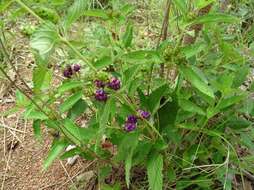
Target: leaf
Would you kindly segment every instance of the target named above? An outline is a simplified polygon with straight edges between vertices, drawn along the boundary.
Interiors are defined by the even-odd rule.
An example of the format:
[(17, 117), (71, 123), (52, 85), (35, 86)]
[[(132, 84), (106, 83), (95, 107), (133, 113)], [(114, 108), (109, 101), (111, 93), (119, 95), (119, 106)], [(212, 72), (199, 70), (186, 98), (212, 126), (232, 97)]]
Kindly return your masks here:
[(77, 101), (69, 111), (67, 117), (68, 117), (72, 120), (76, 119), (79, 116), (83, 113), (84, 113), (86, 109), (88, 106), (86, 102), (82, 99), (81, 99)]
[(95, 127), (90, 126), (86, 128), (80, 127), (76, 125), (73, 121), (68, 118), (66, 118), (63, 123), (64, 126), (63, 130), (64, 130), (66, 135), (68, 135), (68, 136), (74, 143), (78, 145), (82, 145), (82, 143), (84, 143), (92, 139), (96, 136), (97, 130), (97, 128)]
[(223, 22), (224, 23), (233, 23), (238, 22), (241, 20), (236, 17), (231, 15), (230, 15), (222, 13), (216, 13), (212, 14), (208, 14), (203, 16), (200, 16), (195, 19), (189, 24), (191, 25), (198, 24), (215, 23)]
[(41, 121), (39, 120), (34, 120), (33, 123), (33, 129), (35, 137), (37, 140), (41, 140), (42, 139), (41, 130)]
[(203, 42), (198, 42), (194, 44), (192, 44), (183, 48), (182, 50), (186, 57), (187, 58), (189, 58), (196, 55), (202, 51), (205, 50), (206, 46), (207, 45)]
[(137, 89), (138, 92), (141, 106), (141, 108), (145, 109), (143, 108), (149, 109), (147, 99), (146, 97), (140, 88)]
[(125, 178), (127, 186), (129, 189), (130, 181), (130, 173), (132, 165), (133, 154), (135, 149), (138, 144), (138, 138), (135, 138), (134, 142), (133, 142), (131, 147), (129, 151), (127, 152), (129, 152), (125, 161)]
[(33, 81), (34, 89), (35, 93), (39, 93), (41, 90), (45, 90), (45, 89), (49, 88), (51, 80), (52, 80), (52, 74), (50, 70), (43, 66), (40, 66), (36, 68), (35, 69), (33, 72)]
[(216, 1), (217, 0), (195, 0), (193, 3), (196, 5), (194, 6), (198, 8), (196, 9), (201, 9)]
[(104, 68), (112, 64), (112, 60), (111, 57), (107, 56), (105, 56), (101, 58), (94, 63), (95, 68), (100, 69)]
[(201, 92), (210, 97), (213, 99), (215, 98), (213, 91), (206, 83), (206, 82), (201, 79), (190, 67), (186, 66), (181, 66), (180, 68), (185, 78), (196, 88)]
[(21, 92), (18, 90), (16, 92), (16, 105), (19, 107), (25, 107), (29, 105), (30, 103), (30, 102), (26, 96)]
[(83, 82), (79, 81), (69, 81), (65, 83), (64, 83), (58, 88), (58, 92), (61, 93), (63, 93), (70, 90), (74, 88), (82, 87), (83, 86)]
[(28, 108), (24, 113), (24, 118), (26, 119), (35, 120), (39, 119), (37, 120), (44, 120), (48, 119), (48, 116), (43, 113), (43, 112), (35, 110), (32, 106), (32, 108)]
[(176, 130), (175, 124), (179, 108), (178, 103), (177, 97), (173, 96), (172, 99), (172, 101), (168, 101), (164, 106), (160, 108), (158, 112), (159, 120), (159, 124), (160, 132), (161, 130), (163, 134), (164, 132), (168, 138), (169, 139), (176, 143), (179, 143), (179, 141), (181, 138), (181, 137), (178, 133), (177, 128)]
[(226, 108), (234, 104), (236, 104), (242, 100), (247, 96), (244, 95), (234, 95), (232, 96), (224, 98), (217, 106), (216, 105), (217, 111), (218, 111)]
[(60, 41), (58, 36), (56, 26), (53, 24), (49, 22), (44, 22), (41, 26), (37, 28), (35, 32), (33, 34), (30, 43), (31, 47), (39, 52), (40, 56), (44, 58), (48, 56), (51, 51), (53, 51), (54, 48), (56, 44)]
[(106, 128), (106, 126), (108, 122), (110, 115), (112, 112), (112, 110), (115, 110), (115, 99), (112, 97), (108, 99), (105, 106), (104, 105), (103, 111), (99, 119), (99, 130), (97, 135), (96, 142), (95, 150), (97, 153), (99, 145), (102, 137)]
[(123, 59), (128, 62), (134, 62), (132, 63), (143, 62), (148, 62), (146, 61), (153, 62), (161, 62), (162, 60), (158, 52), (157, 51), (141, 50), (137, 50), (139, 51), (134, 51), (123, 55)]
[(65, 148), (68, 145), (66, 141), (64, 140), (59, 139), (55, 139), (49, 152), (48, 155), (43, 164), (43, 169), (46, 170), (59, 155)]
[(94, 9), (92, 10), (88, 10), (84, 11), (84, 15), (86, 16), (95, 17), (101, 18), (107, 20), (109, 19), (109, 15), (108, 14), (105, 10), (99, 9)]
[(154, 114), (156, 112), (160, 105), (160, 101), (163, 96), (167, 92), (168, 88), (168, 85), (166, 84), (163, 85), (153, 91), (150, 95), (147, 100), (148, 100), (148, 105), (151, 113)]
[(63, 153), (60, 157), (61, 161), (62, 160), (72, 157), (81, 153), (82, 152), (79, 147), (75, 147), (77, 148), (70, 149), (70, 150)]
[(215, 81), (212, 81), (211, 83), (215, 89), (219, 90), (220, 91), (225, 95), (227, 94), (231, 94), (232, 89), (231, 89), (234, 77), (231, 73), (222, 73), (224, 74), (220, 74)]
[(121, 89), (122, 91), (126, 89), (127, 87), (127, 90), (135, 78), (136, 75), (141, 68), (141, 65), (140, 64), (136, 64), (131, 66), (130, 67), (125, 70), (124, 69), (123, 76), (123, 84)]
[(73, 105), (80, 100), (83, 94), (82, 91), (78, 91), (80, 92), (77, 92), (68, 98), (61, 104), (59, 108), (60, 112), (62, 112), (62, 113), (70, 109), (70, 107), (71, 109)]
[(235, 74), (235, 77), (233, 83), (233, 87), (237, 88), (238, 87), (242, 85), (246, 80), (250, 70), (249, 66), (242, 66), (238, 69), (237, 70)]
[(200, 115), (205, 115), (207, 114), (203, 111), (204, 110), (189, 100), (183, 99), (179, 99), (179, 104), (181, 108), (185, 111), (196, 113)]
[(65, 29), (68, 29), (72, 24), (73, 23), (81, 16), (83, 15), (85, 11), (88, 7), (88, 1), (86, 0), (75, 0), (74, 2), (68, 10), (66, 17), (64, 19), (63, 24)]
[(176, 9), (179, 9), (180, 10), (182, 14), (186, 16), (188, 11), (187, 8), (186, 2), (183, 0), (173, 0), (174, 5), (178, 8)]
[(153, 153), (149, 158), (147, 164), (148, 179), (149, 185), (149, 189), (152, 190), (162, 190), (163, 188), (163, 177), (162, 173), (163, 167), (163, 159), (162, 155), (157, 153)]
[(122, 40), (125, 48), (126, 48), (130, 47), (132, 42), (133, 36), (133, 27), (129, 22), (126, 28), (126, 30), (123, 36), (123, 39)]
[(247, 128), (251, 126), (252, 124), (253, 123), (249, 121), (242, 118), (233, 117), (233, 118), (229, 120), (226, 124), (226, 126), (231, 128), (235, 130), (239, 130)]

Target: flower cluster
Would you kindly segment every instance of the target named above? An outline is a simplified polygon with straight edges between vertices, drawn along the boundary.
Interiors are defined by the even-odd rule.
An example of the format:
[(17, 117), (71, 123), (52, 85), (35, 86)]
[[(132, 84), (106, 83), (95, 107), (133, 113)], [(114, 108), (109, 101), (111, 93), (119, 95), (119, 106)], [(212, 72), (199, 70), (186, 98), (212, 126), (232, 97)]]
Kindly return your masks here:
[(69, 65), (67, 65), (63, 72), (64, 77), (68, 78), (72, 78), (70, 77), (75, 73), (80, 71), (81, 67), (79, 64), (75, 64), (71, 66)]
[(106, 101), (108, 96), (107, 95), (105, 91), (103, 90), (105, 89), (98, 89), (97, 91), (96, 89), (95, 96), (96, 100), (100, 101), (104, 101), (105, 102)]
[(137, 125), (137, 117), (133, 115), (129, 115), (126, 120), (126, 122), (124, 126), (125, 130), (128, 132), (130, 132), (136, 129)]
[(129, 115), (126, 120), (124, 127), (124, 129), (128, 132), (130, 132), (136, 129), (137, 125), (138, 118), (147, 119), (149, 119), (150, 115), (150, 113), (146, 111), (140, 109), (139, 111), (138, 109), (139, 116), (140, 117), (138, 117), (134, 115)]
[(95, 95), (96, 100), (101, 101), (106, 101), (107, 99), (107, 95), (104, 89), (105, 86), (114, 90), (116, 90), (120, 89), (121, 85), (121, 84), (120, 80), (114, 77), (108, 82), (106, 82), (102, 80), (96, 79), (94, 82), (95, 86), (100, 89), (96, 90)]
[(120, 89), (121, 85), (121, 84), (120, 80), (114, 77), (112, 78), (111, 79), (109, 83), (108, 82), (108, 87), (114, 90), (116, 90)]

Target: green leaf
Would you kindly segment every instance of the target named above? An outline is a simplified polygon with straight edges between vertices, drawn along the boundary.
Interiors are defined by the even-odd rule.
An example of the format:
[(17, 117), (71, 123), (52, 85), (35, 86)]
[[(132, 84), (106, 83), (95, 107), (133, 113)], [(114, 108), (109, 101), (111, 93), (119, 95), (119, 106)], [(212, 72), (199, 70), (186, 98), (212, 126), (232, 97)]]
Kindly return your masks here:
[(182, 14), (186, 16), (188, 11), (187, 8), (187, 6), (185, 0), (173, 0), (174, 5), (178, 8), (176, 9), (179, 9), (180, 10)]
[(81, 87), (83, 86), (83, 82), (79, 81), (69, 81), (65, 83), (64, 83), (58, 88), (58, 92), (61, 93), (63, 93), (72, 89), (76, 88)]
[(28, 108), (24, 113), (24, 118), (26, 119), (35, 120), (39, 119), (37, 120), (44, 120), (48, 119), (48, 116), (43, 113), (43, 112), (35, 110), (32, 106), (31, 108)]
[(48, 155), (43, 164), (43, 169), (46, 170), (60, 154), (65, 148), (68, 145), (66, 141), (64, 140), (59, 139), (55, 139), (49, 152)]
[(171, 183), (175, 181), (176, 177), (176, 174), (173, 167), (171, 166), (169, 166), (168, 173), (168, 179), (170, 183), (171, 181)]
[(61, 161), (62, 160), (72, 157), (76, 155), (78, 155), (82, 152), (79, 147), (75, 147), (77, 148), (74, 148), (70, 150), (63, 153), (60, 157)]
[(61, 104), (59, 108), (60, 112), (62, 112), (62, 113), (70, 109), (70, 107), (71, 109), (73, 105), (80, 100), (83, 94), (82, 91), (78, 91), (80, 92), (77, 92), (68, 98)]
[(97, 69), (101, 69), (106, 67), (112, 64), (112, 60), (111, 57), (107, 56), (105, 56), (101, 58), (94, 63), (94, 65)]
[(222, 100), (216, 107), (217, 107), (217, 111), (224, 109), (234, 104), (237, 104), (238, 103), (246, 97), (245, 95), (232, 95), (234, 96), (227, 97)]
[(115, 108), (116, 104), (115, 106), (115, 99), (112, 97), (108, 99), (105, 106), (104, 107), (103, 111), (100, 118), (99, 119), (99, 131), (97, 135), (96, 142), (95, 150), (97, 153), (99, 145), (102, 137), (106, 128), (106, 126), (109, 120), (110, 116), (110, 115)]
[(68, 29), (72, 24), (73, 23), (81, 16), (83, 15), (85, 11), (88, 7), (88, 1), (86, 0), (75, 0), (74, 2), (68, 10), (68, 12), (65, 18), (64, 17), (64, 21), (63, 24), (65, 29)]
[(163, 96), (164, 96), (168, 89), (168, 85), (166, 84), (163, 85), (156, 89), (149, 95), (148, 100), (148, 105), (151, 113), (154, 114), (156, 112), (160, 105), (160, 101)]
[(147, 61), (151, 62), (155, 62), (157, 63), (162, 61), (162, 60), (158, 52), (157, 51), (141, 50), (137, 50), (139, 51), (134, 51), (123, 55), (123, 59), (128, 62), (132, 62), (135, 63), (140, 62), (138, 63), (143, 62), (147, 62)]
[(99, 9), (94, 9), (92, 10), (88, 10), (84, 11), (84, 15), (86, 16), (95, 17), (101, 18), (107, 20), (109, 19), (109, 15), (108, 14), (105, 10)]
[(226, 123), (226, 126), (231, 128), (235, 130), (239, 130), (247, 128), (251, 126), (252, 124), (253, 123), (249, 121), (242, 118), (239, 118), (235, 117), (231, 119)]
[(192, 102), (188, 100), (184, 99), (179, 99), (179, 104), (181, 108), (185, 111), (196, 113), (200, 115), (205, 115), (207, 114), (203, 111), (204, 110)]
[(129, 22), (126, 28), (126, 30), (123, 36), (123, 39), (122, 40), (125, 48), (126, 48), (130, 47), (132, 42), (133, 36), (133, 27)]
[(30, 102), (26, 96), (21, 92), (18, 90), (16, 92), (16, 105), (19, 107), (25, 107), (29, 105), (30, 103)]
[(1, 13), (7, 9), (14, 1), (12, 0), (2, 0), (0, 3), (0, 13)]
[(33, 34), (30, 43), (31, 47), (39, 52), (40, 56), (44, 58), (48, 56), (51, 51), (53, 51), (54, 48), (56, 44), (60, 41), (58, 36), (56, 26), (53, 24), (49, 22), (44, 22), (41, 26), (37, 28), (35, 32)]
[(37, 140), (42, 140), (41, 129), (41, 121), (39, 120), (34, 120), (33, 123), (33, 129), (35, 137)]
[(140, 69), (141, 69), (141, 65), (136, 64), (131, 66), (128, 69), (124, 70), (123, 75), (123, 82), (122, 82), (123, 84), (121, 90), (123, 90), (121, 91), (126, 90), (126, 88), (128, 89), (132, 82), (135, 78), (135, 77)]
[(175, 124), (179, 108), (178, 103), (177, 97), (173, 96), (172, 99), (172, 101), (168, 101), (164, 106), (160, 108), (158, 112), (159, 120), (159, 127), (161, 132), (165, 134), (168, 138), (169, 139), (178, 144), (181, 138), (175, 126)]
[(96, 135), (98, 129), (96, 127), (92, 126), (90, 126), (86, 128), (77, 126), (73, 121), (68, 118), (67, 117), (64, 121), (64, 126), (63, 130), (67, 133), (64, 133), (76, 144), (81, 146), (83, 142), (84, 143), (85, 143), (90, 140), (94, 138)]
[(198, 8), (196, 9), (201, 9), (216, 1), (217, 0), (195, 0), (193, 3), (196, 5), (194, 6)]
[(201, 92), (206, 95), (212, 98), (213, 100), (215, 97), (213, 91), (206, 83), (206, 82), (201, 79), (202, 78), (198, 76), (190, 67), (186, 66), (181, 66), (180, 68), (185, 78), (196, 88)]
[(189, 58), (196, 55), (202, 51), (205, 50), (206, 46), (207, 45), (203, 42), (198, 42), (194, 44), (192, 44), (183, 48), (182, 50), (186, 57), (187, 58)]
[(130, 173), (132, 165), (133, 154), (135, 149), (138, 144), (138, 138), (133, 139), (136, 141), (132, 142), (132, 145), (129, 151), (127, 152), (129, 152), (125, 161), (125, 178), (127, 186), (129, 189), (130, 181)]
[(69, 111), (68, 114), (67, 118), (68, 117), (72, 120), (74, 120), (83, 113), (84, 113), (86, 109), (88, 106), (86, 102), (82, 99), (81, 99), (77, 101)]
[(34, 89), (35, 93), (39, 93), (42, 90), (48, 89), (50, 85), (50, 83), (52, 79), (52, 72), (50, 70), (43, 66), (40, 66), (36, 68), (35, 69), (33, 72), (33, 81)]
[(203, 16), (200, 16), (195, 19), (190, 23), (191, 25), (198, 24), (213, 23), (217, 23), (221, 22), (226, 23), (233, 23), (238, 22), (241, 20), (236, 17), (231, 15), (230, 15), (222, 13), (216, 13), (212, 14), (208, 14)]
[(163, 177), (162, 173), (163, 167), (163, 159), (162, 155), (157, 153), (153, 153), (149, 158), (147, 164), (148, 179), (149, 185), (149, 189), (152, 190), (162, 190), (163, 188)]
[(237, 88), (238, 87), (242, 85), (246, 80), (250, 70), (249, 67), (250, 66), (242, 66), (236, 71), (235, 76), (233, 83), (233, 87)]
[(222, 73), (224, 74), (220, 74), (215, 81), (212, 81), (211, 83), (215, 89), (216, 89), (223, 93), (224, 95), (231, 94), (231, 89), (234, 77), (231, 73)]

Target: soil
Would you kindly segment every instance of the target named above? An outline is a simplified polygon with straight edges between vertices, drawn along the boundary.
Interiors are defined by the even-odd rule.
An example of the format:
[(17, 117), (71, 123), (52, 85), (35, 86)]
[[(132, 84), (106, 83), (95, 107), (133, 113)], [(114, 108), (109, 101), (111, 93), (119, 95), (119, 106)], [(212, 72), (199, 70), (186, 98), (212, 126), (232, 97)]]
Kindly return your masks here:
[[(71, 178), (75, 181), (75, 177), (81, 174), (86, 165), (85, 161), (77, 160), (74, 166), (66, 165), (66, 161), (62, 161), (56, 160), (53, 164), (47, 171), (43, 171), (42, 168), (43, 161), (46, 157), (52, 140), (52, 137), (45, 131), (44, 139), (41, 143), (34, 138), (31, 124), (19, 118), (17, 114), (7, 118), (1, 117), (0, 126), (4, 123), (6, 127), (16, 128), (16, 130), (0, 127), (0, 139), (1, 143), (0, 154), (0, 179), (1, 190), (9, 190), (13, 189), (18, 190), (49, 190), (62, 189), (60, 190), (70, 189), (70, 185), (73, 186)], [(0, 105), (0, 112), (6, 110), (12, 106), (11, 104)]]

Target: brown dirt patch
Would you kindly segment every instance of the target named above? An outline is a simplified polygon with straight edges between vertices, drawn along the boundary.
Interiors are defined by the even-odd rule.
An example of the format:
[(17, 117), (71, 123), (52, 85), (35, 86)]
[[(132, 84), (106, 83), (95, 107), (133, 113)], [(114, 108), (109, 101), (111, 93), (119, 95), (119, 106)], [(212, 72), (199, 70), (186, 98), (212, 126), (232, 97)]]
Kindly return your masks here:
[[(21, 119), (18, 119), (18, 115), (14, 115), (8, 118), (0, 117), (0, 126), (3, 122), (8, 127), (14, 128), (13, 130), (1, 127), (0, 130), (0, 156), (1, 154), (0, 163), (0, 184), (3, 190), (9, 190), (13, 189), (18, 190), (32, 190), (45, 189), (43, 190), (59, 189), (63, 190), (68, 189), (72, 183), (70, 178), (77, 176), (87, 164), (80, 160), (73, 166), (67, 165), (65, 161), (61, 161), (67, 170), (65, 171), (59, 160), (56, 160), (52, 166), (46, 171), (42, 171), (43, 160), (46, 158), (52, 138), (44, 129), (44, 139), (42, 143), (40, 143), (34, 138), (31, 124)], [(11, 107), (11, 104), (0, 105), (0, 111), (3, 111)], [(5, 175), (5, 180), (3, 185), (3, 179)], [(20, 131), (14, 131), (15, 128)], [(11, 147), (12, 145), (17, 145)]]

